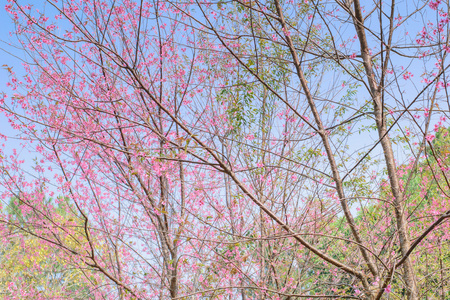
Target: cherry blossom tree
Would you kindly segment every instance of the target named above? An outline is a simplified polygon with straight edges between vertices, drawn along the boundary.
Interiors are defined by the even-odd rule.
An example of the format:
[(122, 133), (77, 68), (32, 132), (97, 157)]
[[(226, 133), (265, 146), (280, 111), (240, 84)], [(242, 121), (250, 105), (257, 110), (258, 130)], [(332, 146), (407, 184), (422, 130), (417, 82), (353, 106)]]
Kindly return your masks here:
[[(0, 152), (4, 212), (11, 198), (19, 199), (21, 214), (27, 215), (26, 227), (11, 221), (6, 213), (1, 215), (3, 235), (13, 226), (38, 239), (46, 248), (53, 248), (84, 276), (94, 298), (129, 299), (387, 299), (391, 297), (415, 299), (438, 295), (444, 300), (448, 295), (448, 218), (450, 214), (448, 168), (445, 151), (436, 151), (435, 137), (446, 127), (450, 105), (448, 101), (449, 3), (442, 1), (333, 1), (146, 1), (50, 0), (40, 3), (11, 0), (5, 5), (16, 27), (17, 46), (24, 51), (22, 76), (9, 66), (11, 95), (3, 95), (0, 108), (22, 140), (23, 147), (37, 154), (34, 164), (20, 158), (20, 151)], [(437, 258), (430, 268), (428, 257)], [(66, 208), (62, 219), (59, 207)], [(66, 297), (75, 297), (68, 288)]]

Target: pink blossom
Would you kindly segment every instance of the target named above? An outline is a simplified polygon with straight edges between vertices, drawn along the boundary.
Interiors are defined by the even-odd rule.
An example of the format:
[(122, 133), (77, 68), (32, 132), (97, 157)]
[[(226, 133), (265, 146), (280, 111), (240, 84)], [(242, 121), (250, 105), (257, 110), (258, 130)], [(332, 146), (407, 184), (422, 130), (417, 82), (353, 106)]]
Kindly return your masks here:
[(430, 1), (429, 6), (431, 9), (436, 10), (437, 10), (439, 5), (440, 5), (441, 1), (442, 0), (437, 0), (433, 1)]
[(414, 76), (411, 72), (408, 71), (403, 74), (403, 78), (406, 80), (409, 79)]
[(426, 136), (426, 140), (430, 142), (434, 140), (435, 136), (435, 135), (430, 134)]

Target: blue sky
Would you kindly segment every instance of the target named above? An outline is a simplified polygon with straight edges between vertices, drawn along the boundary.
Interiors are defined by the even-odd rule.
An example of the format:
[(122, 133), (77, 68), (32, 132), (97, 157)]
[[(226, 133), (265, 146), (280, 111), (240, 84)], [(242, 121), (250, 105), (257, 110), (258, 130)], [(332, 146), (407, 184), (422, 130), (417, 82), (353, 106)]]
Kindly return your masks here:
[[(14, 49), (8, 45), (13, 39), (9, 33), (14, 29), (14, 25), (4, 7), (3, 5), (0, 9), (0, 75), (0, 92), (3, 92), (10, 96), (11, 91), (6, 85), (8, 79), (9, 73), (4, 65), (8, 65), (10, 67), (14, 67), (14, 71), (20, 71), (20, 61), (6, 52), (13, 52)], [(14, 134), (6, 119), (0, 114), (0, 132), (9, 136)]]
[[(3, 92), (11, 96), (12, 92), (6, 85), (9, 74), (6, 68), (1, 66), (6, 65), (13, 68), (14, 71), (19, 74), (23, 73), (20, 60), (7, 53), (8, 52), (20, 57), (21, 52), (7, 44), (14, 42), (14, 36), (10, 37), (9, 32), (14, 31), (14, 25), (10, 18), (9, 14), (5, 10), (3, 5), (0, 9), (0, 53), (1, 51), (0, 60), (0, 93)], [(9, 125), (6, 118), (0, 113), (0, 133), (7, 135), (10, 139), (8, 141), (7, 149), (18, 148), (19, 146), (19, 142), (13, 138), (16, 134)], [(363, 137), (359, 136), (355, 136), (351, 143), (360, 147), (362, 147), (366, 144), (372, 144), (373, 140), (378, 137), (375, 135), (370, 137), (366, 135)], [(409, 86), (405, 83), (404, 87), (407, 92), (406, 94), (413, 98), (415, 89), (413, 86)], [(417, 28), (408, 28), (413, 36), (421, 29), (422, 23), (418, 21)], [(420, 80), (417, 75), (414, 79), (417, 83)], [(398, 63), (401, 58), (396, 58), (396, 63)], [(398, 151), (399, 156), (403, 151)], [(33, 155), (24, 153), (24, 155), (31, 155), (33, 158)], [(412, 69), (414, 70), (415, 66), (413, 64)]]
[[(9, 45), (14, 43), (14, 36), (10, 36), (10, 32), (14, 31), (14, 25), (9, 15), (4, 8), (4, 4), (0, 8), (0, 93), (5, 93), (10, 97), (13, 92), (6, 84), (9, 79), (9, 73), (5, 65), (12, 68), (18, 74), (23, 74), (23, 71), (20, 60), (13, 55), (20, 57), (21, 53), (15, 48)], [(36, 153), (32, 153), (26, 150), (22, 150), (21, 144), (17, 137), (18, 132), (12, 129), (3, 113), (0, 113), (0, 133), (8, 137), (5, 147), (2, 149), (6, 154), (11, 153), (14, 148), (18, 150), (21, 158), (26, 160), (26, 164), (22, 166), (28, 171), (32, 171), (32, 165), (33, 167), (32, 159), (36, 157)], [(3, 140), (0, 143), (2, 144)]]
[[(13, 49), (7, 44), (13, 40), (9, 33), (10, 31), (14, 30), (14, 25), (4, 7), (1, 7), (0, 12), (0, 38), (1, 42), (0, 47), (2, 52), (0, 56), (0, 65), (2, 66), (5, 64), (9, 65), (13, 65), (17, 64), (18, 60), (5, 53), (5, 51), (10, 51)], [(6, 88), (5, 83), (8, 78), (8, 73), (3, 67), (0, 73), (0, 82), (1, 90), (4, 90)]]

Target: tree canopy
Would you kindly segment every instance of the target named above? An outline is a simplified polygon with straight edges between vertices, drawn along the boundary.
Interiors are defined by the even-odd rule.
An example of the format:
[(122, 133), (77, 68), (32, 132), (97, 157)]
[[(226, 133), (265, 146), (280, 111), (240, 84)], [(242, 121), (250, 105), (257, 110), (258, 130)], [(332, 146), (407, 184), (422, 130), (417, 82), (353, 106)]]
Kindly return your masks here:
[[(450, 4), (442, 0), (382, 1), (339, 0), (333, 1), (236, 0), (232, 1), (110, 0), (51, 0), (28, 3), (24, 0), (8, 0), (5, 7), (16, 29), (10, 34), (23, 66), (4, 66), (9, 75), (8, 90), (0, 99), (0, 110), (13, 129), (0, 129), (0, 187), (1, 199), (0, 228), (3, 242), (0, 263), (13, 272), (14, 281), (5, 282), (9, 296), (114, 299), (443, 299), (449, 298), (448, 220), (450, 216), (448, 151), (449, 85), (448, 69)], [(20, 140), (20, 148), (10, 150), (5, 144), (12, 135)]]

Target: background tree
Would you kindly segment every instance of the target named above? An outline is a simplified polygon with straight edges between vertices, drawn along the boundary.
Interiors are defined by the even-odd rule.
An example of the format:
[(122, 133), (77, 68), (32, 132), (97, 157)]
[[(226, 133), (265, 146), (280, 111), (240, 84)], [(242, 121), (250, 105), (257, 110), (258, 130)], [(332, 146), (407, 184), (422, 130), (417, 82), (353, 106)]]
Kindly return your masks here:
[[(406, 208), (409, 221), (413, 233), (417, 235), (423, 233), (420, 237), (416, 238), (415, 242), (420, 241), (422, 247), (417, 247), (411, 255), (413, 260), (415, 273), (423, 279), (418, 282), (419, 298), (424, 299), (445, 299), (449, 297), (448, 283), (448, 272), (450, 255), (448, 241), (448, 223), (439, 222), (446, 210), (447, 198), (446, 191), (448, 171), (448, 129), (439, 128), (435, 134), (436, 138), (426, 146), (426, 155), (421, 156), (418, 162), (411, 160), (398, 167), (398, 171), (406, 196), (409, 200), (409, 204)], [(392, 260), (399, 257), (399, 249), (395, 241), (395, 231), (393, 227), (392, 216), (389, 210), (389, 203), (392, 198), (387, 182), (384, 182), (378, 203), (373, 203), (369, 205), (363, 205), (356, 215), (355, 219), (361, 231), (370, 232), (376, 237), (373, 242), (380, 255), (391, 253)], [(399, 280), (393, 279), (389, 287), (390, 292), (393, 297), (404, 298), (406, 293), (405, 289)], [(427, 234), (423, 235), (424, 230), (429, 229), (429, 223), (439, 225)], [(378, 226), (370, 228), (364, 226), (369, 223), (378, 224)], [(349, 242), (342, 242), (341, 247), (349, 247)], [(342, 226), (344, 220), (340, 220), (335, 226)], [(350, 239), (350, 232), (346, 229), (346, 234)], [(338, 246), (334, 251), (340, 251)], [(345, 231), (345, 227), (338, 229)]]
[[(9, 218), (6, 232), (2, 232), (3, 242), (0, 251), (0, 284), (2, 292), (2, 299), (55, 299), (69, 296), (73, 299), (94, 299), (104, 297), (101, 293), (96, 293), (94, 288), (104, 280), (97, 275), (91, 273), (65, 257), (64, 250), (42, 242), (40, 238), (35, 235), (33, 223), (33, 212), (25, 208), (25, 204), (21, 204), (19, 199), (12, 198), (6, 207)], [(72, 210), (61, 202), (56, 211), (68, 227), (73, 226), (73, 219), (64, 217)], [(47, 206), (52, 206), (53, 200), (45, 200)], [(67, 244), (73, 244), (73, 241), (66, 241)]]

